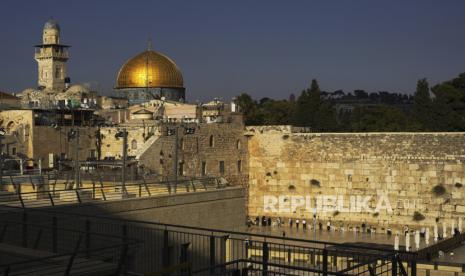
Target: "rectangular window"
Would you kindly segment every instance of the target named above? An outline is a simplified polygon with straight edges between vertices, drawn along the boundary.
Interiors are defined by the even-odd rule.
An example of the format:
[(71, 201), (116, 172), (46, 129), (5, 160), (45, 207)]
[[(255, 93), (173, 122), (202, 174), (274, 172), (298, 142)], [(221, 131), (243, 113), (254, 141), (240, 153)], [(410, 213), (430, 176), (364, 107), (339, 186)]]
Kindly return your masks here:
[(219, 161), (219, 173), (222, 175), (224, 175), (225, 171), (225, 165), (224, 161)]
[(201, 174), (203, 176), (205, 176), (207, 173), (206, 165), (206, 161), (202, 161)]
[(182, 176), (184, 175), (184, 162), (179, 162), (178, 171), (179, 169), (179, 175)]
[(12, 150), (12, 155), (16, 155), (16, 147), (13, 147)]
[(242, 162), (243, 161), (239, 160), (237, 162), (237, 171), (240, 173), (242, 170)]
[(57, 66), (55, 69), (55, 78), (61, 78), (61, 72), (60, 67)]

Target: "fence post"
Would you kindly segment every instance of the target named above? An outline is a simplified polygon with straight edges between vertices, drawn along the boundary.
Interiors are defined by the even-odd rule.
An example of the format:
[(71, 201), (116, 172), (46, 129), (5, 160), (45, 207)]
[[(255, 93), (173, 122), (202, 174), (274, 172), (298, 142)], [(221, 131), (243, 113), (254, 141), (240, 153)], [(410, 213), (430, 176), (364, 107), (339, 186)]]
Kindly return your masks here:
[(122, 238), (123, 243), (126, 243), (127, 241), (127, 224), (123, 224), (122, 227), (122, 234), (123, 240)]
[(76, 188), (75, 191), (78, 201), (79, 205), (80, 204), (82, 203), (79, 193), (78, 188)]
[(54, 217), (52, 219), (52, 249), (53, 253), (57, 253), (57, 219), (58, 218)]
[(148, 196), (151, 196), (151, 194), (145, 179), (145, 177), (142, 177), (143, 183), (146, 190), (148, 194)]
[(9, 224), (4, 224), (4, 225), (1, 232), (0, 233), (0, 243), (3, 242), (4, 238), (5, 237), (8, 225)]
[(163, 244), (162, 259), (162, 267), (165, 268), (169, 267), (170, 265), (170, 257), (169, 238), (169, 233), (167, 229), (164, 230), (163, 240)]
[(194, 178), (192, 178), (191, 181), (192, 188), (195, 193), (196, 189), (196, 188), (194, 184)]
[(266, 276), (268, 272), (268, 267), (269, 255), (269, 251), (268, 244), (267, 242), (263, 242), (262, 253), (263, 272), (263, 275)]
[(35, 192), (36, 188), (36, 187), (33, 180), (32, 175), (29, 175), (29, 181), (31, 185), (31, 186)]
[(67, 267), (64, 274), (65, 276), (69, 276), (74, 260), (78, 252), (82, 238), (82, 236), (79, 236), (78, 240), (75, 247), (72, 255), (71, 255), (67, 265)]
[(43, 230), (41, 229), (43, 228), (40, 228), (35, 241), (33, 245), (33, 249), (37, 249), (39, 246), (42, 235)]
[(90, 258), (91, 240), (91, 233), (90, 235), (91, 229), (91, 223), (89, 219), (86, 219), (85, 224), (85, 230), (86, 234), (85, 243), (86, 257), (89, 258)]
[(27, 226), (28, 215), (27, 213), (23, 211), (22, 218), (22, 243), (23, 247), (27, 248), (28, 246), (28, 224)]
[(412, 260), (410, 264), (411, 266), (411, 276), (416, 276), (417, 274), (417, 268), (416, 255), (413, 260)]
[(124, 244), (122, 248), (120, 259), (118, 263), (117, 268), (115, 274), (116, 275), (121, 275), (122, 270), (123, 271), (125, 271), (122, 275), (126, 275), (126, 271), (125, 266), (126, 256), (127, 258), (128, 245), (126, 244)]
[(215, 235), (214, 237), (213, 234), (210, 237), (210, 271), (212, 273), (216, 272), (214, 267), (216, 262), (215, 261)]
[(397, 255), (394, 255), (391, 260), (391, 266), (392, 272), (392, 276), (397, 276), (398, 269), (397, 266), (397, 257), (398, 259)]
[(323, 268), (322, 266), (323, 271), (323, 275), (326, 276), (328, 275), (328, 253), (326, 248), (324, 248), (322, 252), (323, 262)]
[(54, 201), (52, 196), (50, 192), (48, 192), (48, 195), (51, 205), (54, 206)]
[(189, 242), (181, 244), (180, 260), (179, 258), (180, 264), (187, 264), (188, 267), (183, 269), (180, 271), (182, 275), (192, 275), (191, 270), (191, 265), (192, 264), (188, 263), (188, 249), (191, 243)]

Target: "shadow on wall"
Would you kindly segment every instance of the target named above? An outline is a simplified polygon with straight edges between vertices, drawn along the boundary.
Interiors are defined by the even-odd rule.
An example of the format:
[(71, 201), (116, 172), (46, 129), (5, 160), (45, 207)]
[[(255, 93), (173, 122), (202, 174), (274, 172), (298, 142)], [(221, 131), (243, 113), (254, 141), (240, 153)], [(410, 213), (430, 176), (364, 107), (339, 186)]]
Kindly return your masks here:
[[(224, 263), (226, 256), (226, 242), (225, 233), (205, 229), (214, 228), (232, 229), (229, 224), (222, 227), (212, 227), (224, 223), (233, 224), (237, 227), (245, 224), (245, 213), (244, 192), (243, 188), (232, 188), (228, 194), (227, 190), (121, 200), (78, 205), (74, 204), (43, 208), (34, 208), (26, 209), (5, 207), (0, 220), (0, 229), (6, 228), (3, 241), (7, 243), (59, 254), (71, 253), (80, 239), (79, 250), (83, 256), (89, 256), (93, 259), (110, 259), (116, 264), (123, 253), (123, 244), (129, 243), (125, 267), (130, 271), (145, 273), (158, 271), (165, 267), (174, 266), (187, 261), (192, 262), (192, 269), (208, 267), (212, 264), (212, 254), (216, 263)], [(188, 222), (193, 227), (182, 227), (183, 222)], [(104, 252), (99, 249), (112, 246)], [(0, 264), (4, 264), (9, 261), (4, 258)], [(135, 219), (147, 219), (151, 221), (139, 221)], [(158, 223), (159, 220), (168, 224)]]

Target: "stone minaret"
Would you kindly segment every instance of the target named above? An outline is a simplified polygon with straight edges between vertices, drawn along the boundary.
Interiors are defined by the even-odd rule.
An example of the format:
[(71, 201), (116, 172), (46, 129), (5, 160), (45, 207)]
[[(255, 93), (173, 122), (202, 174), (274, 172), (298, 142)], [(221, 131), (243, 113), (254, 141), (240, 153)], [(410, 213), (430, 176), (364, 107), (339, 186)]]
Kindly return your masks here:
[(60, 28), (58, 24), (55, 20), (50, 20), (45, 23), (43, 31), (43, 40), (42, 44), (36, 46), (35, 59), (38, 63), (38, 86), (50, 91), (59, 92), (63, 91), (65, 88), (65, 82), (67, 78), (66, 71), (66, 62), (69, 58), (68, 51), (68, 46), (60, 44)]

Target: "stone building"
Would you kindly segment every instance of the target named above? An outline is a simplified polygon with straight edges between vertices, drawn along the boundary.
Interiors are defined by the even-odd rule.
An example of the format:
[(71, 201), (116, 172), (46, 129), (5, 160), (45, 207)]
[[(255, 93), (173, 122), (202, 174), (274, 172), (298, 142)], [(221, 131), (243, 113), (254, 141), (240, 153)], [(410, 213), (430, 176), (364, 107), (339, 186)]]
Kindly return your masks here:
[(199, 177), (212, 176), (223, 177), (231, 183), (235, 185), (245, 185), (247, 180), (248, 165), (247, 152), (247, 139), (244, 135), (243, 129), (243, 125), (230, 123), (226, 124), (191, 123), (167, 123), (160, 126), (157, 136), (149, 148), (138, 157), (140, 164), (146, 168), (159, 175), (168, 177), (172, 179), (176, 173), (179, 177)]
[[(0, 113), (0, 127), (4, 128), (7, 134), (15, 138), (18, 146), (15, 149), (15, 155), (23, 159), (30, 159), (41, 160), (43, 168), (55, 168), (57, 159), (68, 159), (73, 157), (76, 149), (76, 144), (68, 139), (68, 133), (73, 129), (79, 129), (80, 136), (79, 151), (79, 156), (80, 160), (85, 160), (88, 158), (95, 157), (97, 152), (96, 141), (97, 128), (94, 125), (92, 112), (81, 110), (68, 110), (56, 111), (32, 109), (28, 110), (5, 110)], [(14, 147), (10, 147), (12, 152)]]
[[(173, 180), (176, 170), (178, 177), (192, 177), (221, 176), (234, 184), (245, 184), (247, 173), (247, 141), (243, 131), (242, 115), (237, 112), (230, 112), (222, 121), (229, 123), (215, 123), (202, 121), (198, 106), (178, 103), (169, 114), (186, 112), (191, 106), (195, 108), (185, 114), (198, 114), (199, 117), (188, 118), (184, 116), (170, 118), (174, 120), (166, 120), (162, 112), (160, 119), (155, 119), (158, 110), (148, 105), (131, 114), (131, 118), (125, 122), (111, 127), (100, 127), (101, 139), (101, 158), (121, 160), (123, 152), (123, 139), (114, 137), (116, 132), (123, 129), (128, 132), (127, 145), (129, 157), (138, 160), (140, 166), (147, 172), (154, 173), (163, 179), (168, 178)], [(176, 107), (181, 109), (175, 111)]]

